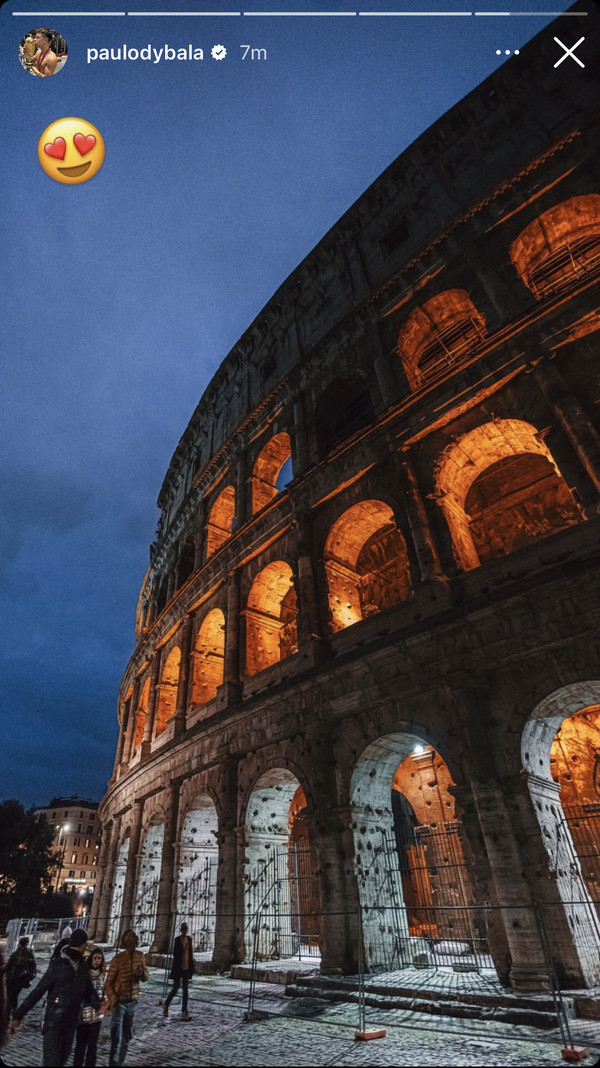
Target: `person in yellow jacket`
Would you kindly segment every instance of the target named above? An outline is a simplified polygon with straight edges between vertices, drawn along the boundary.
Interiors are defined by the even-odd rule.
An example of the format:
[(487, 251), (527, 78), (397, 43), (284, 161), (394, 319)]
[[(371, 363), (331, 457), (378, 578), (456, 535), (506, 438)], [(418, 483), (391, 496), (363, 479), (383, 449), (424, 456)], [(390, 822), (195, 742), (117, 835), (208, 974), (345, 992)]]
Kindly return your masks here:
[(137, 950), (138, 938), (134, 931), (130, 929), (124, 932), (121, 939), (123, 951), (115, 956), (110, 964), (105, 986), (104, 995), (112, 1012), (110, 1035), (111, 1041), (109, 1059), (109, 1066), (120, 1066), (124, 1064), (129, 1043), (133, 1035), (133, 1022), (139, 994), (139, 983), (147, 980), (149, 975), (143, 953)]

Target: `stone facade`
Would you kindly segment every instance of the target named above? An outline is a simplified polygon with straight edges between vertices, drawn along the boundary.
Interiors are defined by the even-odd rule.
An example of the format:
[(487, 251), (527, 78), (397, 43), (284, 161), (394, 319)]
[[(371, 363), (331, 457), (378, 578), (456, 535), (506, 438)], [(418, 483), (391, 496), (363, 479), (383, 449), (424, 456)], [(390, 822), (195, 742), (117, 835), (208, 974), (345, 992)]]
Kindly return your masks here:
[[(574, 716), (588, 733), (574, 757), (591, 761), (589, 774), (569, 779), (570, 802), (580, 778), (589, 821), (600, 804), (598, 619), (600, 450), (598, 369), (600, 246), (600, 150), (591, 83), (597, 84), (599, 36), (588, 26), (586, 81), (554, 69), (546, 31), (437, 122), (387, 169), (284, 283), (219, 367), (179, 444), (159, 495), (161, 517), (137, 611), (137, 647), (123, 678), (119, 704), (120, 733), (114, 773), (101, 806), (103, 884), (95, 905), (97, 938), (133, 921), (156, 951), (164, 951), (176, 923), (203, 910), (200, 942), (216, 968), (254, 956), (281, 956), (281, 915), (303, 914), (297, 940), (318, 944), (323, 971), (355, 969), (361, 944), (371, 969), (426, 962), (442, 939), (467, 940), (476, 955), (484, 945), (501, 980), (523, 990), (546, 986), (550, 955), (563, 984), (581, 986), (598, 981), (598, 916), (559, 797), (573, 733), (560, 725)], [(299, 857), (309, 872), (302, 884), (292, 876)]]

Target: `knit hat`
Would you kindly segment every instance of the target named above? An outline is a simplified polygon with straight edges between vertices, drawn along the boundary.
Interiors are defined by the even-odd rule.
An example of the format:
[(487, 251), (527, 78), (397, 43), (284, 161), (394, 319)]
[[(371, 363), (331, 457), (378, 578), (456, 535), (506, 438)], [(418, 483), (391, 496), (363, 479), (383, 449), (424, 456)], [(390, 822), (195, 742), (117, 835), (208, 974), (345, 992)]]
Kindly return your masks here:
[(71, 935), (69, 942), (69, 947), (79, 947), (86, 944), (88, 941), (88, 937), (86, 931), (78, 928)]

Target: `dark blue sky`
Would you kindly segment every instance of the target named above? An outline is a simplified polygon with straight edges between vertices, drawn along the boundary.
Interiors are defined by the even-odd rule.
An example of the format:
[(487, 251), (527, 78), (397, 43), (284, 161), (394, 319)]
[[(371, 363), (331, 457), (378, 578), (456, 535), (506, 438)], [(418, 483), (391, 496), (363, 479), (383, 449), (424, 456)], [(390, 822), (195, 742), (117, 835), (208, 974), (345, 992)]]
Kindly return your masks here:
[[(0, 646), (4, 732), (1, 796), (43, 805), (56, 793), (101, 798), (111, 771), (117, 734), (116, 699), (121, 675), (134, 646), (135, 608), (157, 519), (156, 498), (170, 458), (203, 390), (221, 361), (276, 288), (383, 169), (429, 125), (506, 59), (495, 50), (518, 47), (549, 23), (547, 18), (79, 18), (11, 15), (27, 6), (18, 0), (1, 8), (2, 96), (5, 106), (0, 186), (4, 211), (2, 490), (0, 545), (2, 642)], [(59, 185), (44, 174), (37, 161), (37, 140), (48, 123), (72, 114), (98, 125), (106, 142), (106, 162), (97, 177), (79, 186)], [(70, 48), (66, 69), (48, 80), (24, 73), (16, 54), (23, 33), (42, 24), (62, 32)], [(132, 48), (195, 45), (205, 51), (204, 62), (86, 62), (86, 48), (119, 47), (125, 42)], [(241, 61), (240, 44), (267, 49), (267, 60)], [(378, 2), (355, 8), (418, 10), (417, 3)], [(269, 2), (271, 10), (319, 9), (303, 0), (299, 5)], [(209, 49), (218, 42), (227, 46), (226, 61), (212, 61)], [(328, 0), (325, 10), (355, 10), (354, 4)], [(526, 10), (549, 10), (548, 0), (526, 0)], [(462, 6), (440, 1), (423, 9), (460, 10)], [(180, 10), (186, 5), (160, 0), (157, 10)], [(237, 5), (210, 2), (210, 10), (238, 10)], [(58, 11), (87, 9), (61, 0)], [(113, 2), (88, 7), (128, 11)], [(36, 3), (29, 9), (51, 11), (53, 6)]]

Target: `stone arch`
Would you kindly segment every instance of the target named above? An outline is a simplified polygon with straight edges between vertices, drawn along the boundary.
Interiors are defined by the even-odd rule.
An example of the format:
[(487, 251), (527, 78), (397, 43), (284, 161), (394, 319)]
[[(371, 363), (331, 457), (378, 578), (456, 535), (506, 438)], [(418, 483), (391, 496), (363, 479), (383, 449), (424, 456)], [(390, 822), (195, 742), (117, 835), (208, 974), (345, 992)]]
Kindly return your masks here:
[(245, 923), (245, 944), (247, 957), (263, 959), (298, 957), (319, 943), (318, 915), (320, 910), (310, 838), (306, 822), (301, 835), (294, 831), (295, 821), (302, 820), (306, 805), (306, 795), (300, 781), (288, 767), (272, 767), (260, 775), (250, 794), (246, 808)]
[(327, 580), (331, 626), (334, 631), (346, 628), (403, 600), (410, 595), (410, 572), (405, 540), (397, 528), (391, 506), (379, 500), (365, 500), (351, 506), (336, 520), (327, 537), (324, 550), (324, 561)]
[(166, 659), (157, 688), (157, 693), (155, 719), (155, 738), (165, 731), (168, 721), (175, 715), (181, 658), (181, 648), (176, 644), (169, 653)]
[(249, 592), (245, 614), (246, 622), (246, 674), (251, 676), (296, 652), (298, 647), (297, 630), (297, 599), (292, 570), (288, 564), (280, 559), (270, 563), (257, 574)]
[(262, 448), (254, 464), (251, 480), (252, 496), (252, 514), (258, 512), (280, 493), (278, 485), (279, 476), (285, 464), (291, 457), (291, 441), (288, 432), (280, 432), (272, 437)]
[(487, 335), (486, 321), (464, 290), (454, 289), (437, 294), (423, 305), (413, 310), (398, 336), (397, 347), (411, 389), (417, 389), (424, 383), (453, 368), (481, 346)]
[(235, 488), (230, 485), (223, 489), (213, 504), (208, 517), (206, 532), (206, 560), (231, 536), (235, 512)]
[(223, 683), (225, 636), (225, 618), (221, 609), (213, 609), (207, 613), (198, 631), (192, 655), (191, 705), (195, 707), (204, 705), (216, 697), (218, 687)]
[(375, 418), (370, 393), (366, 382), (361, 377), (360, 378), (338, 379), (330, 383), (318, 399), (315, 406), (315, 421), (319, 458), (324, 460), (335, 447), (361, 429), (373, 422)]
[(158, 900), (164, 838), (164, 823), (153, 823), (147, 827), (140, 852), (139, 868), (134, 909), (133, 926), (136, 931), (141, 946), (150, 948), (153, 941), (158, 911)]
[(571, 198), (550, 208), (527, 226), (510, 246), (510, 257), (523, 282), (538, 299), (566, 288), (585, 275), (595, 274), (600, 268), (600, 194), (590, 194)]
[(444, 450), (436, 469), (436, 495), (450, 528), (456, 560), (462, 568), (467, 570), (541, 539), (580, 520), (580, 512), (556, 463), (538, 431), (530, 424), (518, 419), (499, 419), (478, 426), (460, 437)]
[(485, 937), (485, 918), (476, 911), (470, 875), (471, 861), (460, 821), (456, 817), (450, 770), (440, 753), (412, 730), (385, 734), (365, 747), (353, 770), (350, 791), (356, 867), (362, 916), (365, 957), (370, 971), (386, 971), (413, 966), (437, 966), (468, 958), (473, 970), (495, 973)]
[(120, 845), (115, 866), (113, 880), (113, 887), (109, 912), (109, 920), (107, 928), (107, 942), (113, 945), (117, 944), (121, 923), (123, 899), (127, 870), (130, 842), (130, 834), (128, 830)]
[(174, 930), (178, 931), (182, 922), (187, 922), (197, 955), (205, 955), (208, 960), (214, 948), (216, 909), (216, 894), (218, 855), (218, 845), (217, 841), (218, 821), (217, 811), (212, 798), (206, 793), (199, 793), (191, 800), (182, 821), (179, 843), (179, 858), (177, 892), (177, 916)]
[[(523, 730), (521, 752), (523, 766), (528, 774), (529, 789), (540, 826), (543, 842), (550, 859), (550, 874), (555, 880), (563, 905), (584, 981), (592, 986), (600, 981), (600, 884), (598, 864), (598, 844), (600, 829), (600, 709), (600, 680), (570, 684), (555, 691), (542, 700), (533, 711)], [(590, 742), (588, 767), (582, 767), (579, 783), (566, 778), (587, 748), (586, 742)], [(565, 758), (565, 748), (571, 749), (571, 761)], [(563, 806), (562, 790), (570, 801)], [(586, 851), (591, 839), (593, 857)]]

